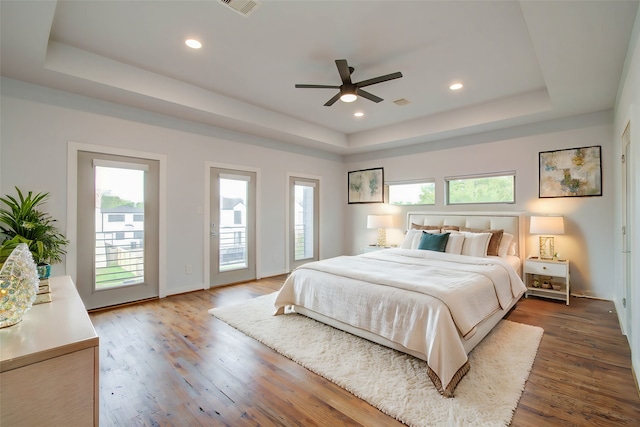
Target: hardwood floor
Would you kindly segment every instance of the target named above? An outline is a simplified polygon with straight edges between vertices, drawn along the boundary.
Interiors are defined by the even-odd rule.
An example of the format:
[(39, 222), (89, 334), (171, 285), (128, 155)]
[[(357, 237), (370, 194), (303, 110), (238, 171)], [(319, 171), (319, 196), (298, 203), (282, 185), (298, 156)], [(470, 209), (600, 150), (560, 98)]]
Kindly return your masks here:
[[(230, 327), (207, 313), (209, 308), (231, 304), (275, 291), (282, 285), (284, 275), (253, 282), (174, 296), (159, 300), (94, 313), (90, 315), (100, 338), (100, 426), (107, 426), (333, 426), (399, 426), (403, 425), (337, 386)], [(534, 298), (522, 300), (506, 318), (510, 320), (542, 327), (545, 331), (532, 371), (512, 422), (512, 426), (634, 426), (640, 424), (640, 398), (631, 373), (629, 346), (619, 327), (613, 304), (606, 301), (571, 298), (571, 305)]]

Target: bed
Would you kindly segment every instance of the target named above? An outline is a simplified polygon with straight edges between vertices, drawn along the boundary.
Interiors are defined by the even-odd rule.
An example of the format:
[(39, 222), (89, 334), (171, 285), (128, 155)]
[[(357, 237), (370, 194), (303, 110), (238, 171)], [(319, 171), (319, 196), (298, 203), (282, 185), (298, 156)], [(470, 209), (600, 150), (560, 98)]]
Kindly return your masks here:
[[(278, 293), (275, 301), (276, 315), (295, 312), (353, 334), (427, 361), (427, 373), (437, 390), (446, 397), (453, 397), (456, 386), (469, 370), (468, 354), (514, 306), (527, 289), (521, 280), (524, 242), (524, 214), (519, 212), (491, 213), (476, 212), (466, 213), (408, 212), (406, 221), (407, 231), (402, 245), (396, 248), (385, 249), (354, 256), (343, 256), (306, 264), (291, 273)], [(437, 251), (418, 248), (432, 248), (433, 240), (439, 244)]]

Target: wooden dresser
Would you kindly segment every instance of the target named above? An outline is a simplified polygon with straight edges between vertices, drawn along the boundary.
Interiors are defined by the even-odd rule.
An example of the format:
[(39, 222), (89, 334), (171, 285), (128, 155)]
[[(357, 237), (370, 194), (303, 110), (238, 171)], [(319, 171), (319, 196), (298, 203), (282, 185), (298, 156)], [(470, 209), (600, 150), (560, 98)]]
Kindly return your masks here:
[(52, 302), (33, 306), (24, 316), (21, 322), (13, 326), (0, 329), (0, 426), (38, 426), (42, 425), (99, 426), (99, 339), (74, 284), (69, 276), (50, 278)]

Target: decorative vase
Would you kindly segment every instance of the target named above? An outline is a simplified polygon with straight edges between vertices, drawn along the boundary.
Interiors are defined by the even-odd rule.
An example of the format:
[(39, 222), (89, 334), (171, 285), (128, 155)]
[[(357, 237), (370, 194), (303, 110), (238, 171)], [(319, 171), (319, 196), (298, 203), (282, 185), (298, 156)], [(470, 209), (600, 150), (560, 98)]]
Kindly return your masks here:
[(39, 283), (37, 269), (27, 245), (23, 243), (17, 246), (8, 257), (0, 271), (0, 328), (11, 326), (21, 321), (23, 316), (32, 306), (37, 294)]
[(40, 279), (45, 279), (50, 277), (51, 271), (51, 265), (49, 264), (39, 264), (38, 266), (37, 264), (37, 269), (38, 275)]

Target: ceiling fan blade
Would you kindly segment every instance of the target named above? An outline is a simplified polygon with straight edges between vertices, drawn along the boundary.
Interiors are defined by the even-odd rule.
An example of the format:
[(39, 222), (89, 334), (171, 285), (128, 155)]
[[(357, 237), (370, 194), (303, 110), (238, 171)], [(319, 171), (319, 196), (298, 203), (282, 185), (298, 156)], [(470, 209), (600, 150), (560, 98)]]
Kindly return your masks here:
[(331, 106), (340, 98), (341, 94), (339, 91), (337, 94), (324, 104), (324, 106)]
[(394, 73), (366, 80), (356, 83), (355, 84), (356, 87), (364, 87), (375, 84), (395, 79), (403, 77), (401, 72), (397, 72), (395, 73)]
[(351, 85), (352, 84), (351, 79), (351, 73), (346, 59), (339, 59), (335, 61), (336, 65), (338, 69), (342, 82), (345, 84)]
[(361, 89), (357, 89), (357, 95), (365, 98), (377, 103), (378, 103), (384, 100), (383, 99), (377, 96), (365, 91)]
[(305, 84), (295, 84), (295, 88), (324, 88), (339, 89), (340, 87), (341, 86), (329, 85), (323, 85)]

